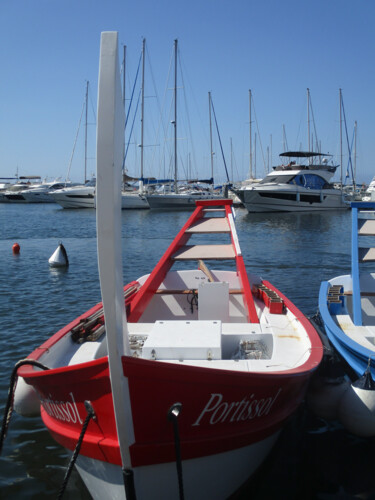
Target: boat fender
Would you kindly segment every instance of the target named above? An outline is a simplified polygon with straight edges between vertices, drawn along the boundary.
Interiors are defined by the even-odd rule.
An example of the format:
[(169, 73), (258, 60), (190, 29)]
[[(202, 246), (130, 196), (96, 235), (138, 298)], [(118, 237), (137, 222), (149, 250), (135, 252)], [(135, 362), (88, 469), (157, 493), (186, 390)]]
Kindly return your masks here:
[(60, 243), (57, 248), (48, 261), (51, 267), (67, 267), (69, 264), (69, 262), (66, 250), (62, 243)]
[(371, 375), (369, 367), (362, 377), (349, 386), (347, 390), (344, 394), (340, 402), (339, 409), (339, 419), (346, 430), (359, 437), (370, 437), (375, 436), (375, 383)]
[(33, 359), (25, 359), (17, 362), (12, 371), (8, 393), (8, 396), (4, 412), (4, 415), (0, 435), (0, 453), (1, 453), (4, 441), (6, 436), (14, 406), (14, 394), (16, 389), (18, 378), (18, 370), (21, 366), (28, 365), (34, 366), (39, 368), (43, 370), (48, 370), (50, 369), (38, 361)]
[(34, 388), (26, 383), (21, 376), (18, 380), (14, 396), (13, 406), (15, 411), (20, 415), (27, 417), (34, 417), (40, 415), (40, 401), (38, 396)]
[(346, 392), (350, 384), (350, 382), (344, 377), (337, 377), (333, 378), (321, 375), (317, 375), (312, 380), (307, 393), (307, 404), (313, 412), (316, 415), (327, 420), (334, 420), (338, 418), (339, 406), (344, 393)]

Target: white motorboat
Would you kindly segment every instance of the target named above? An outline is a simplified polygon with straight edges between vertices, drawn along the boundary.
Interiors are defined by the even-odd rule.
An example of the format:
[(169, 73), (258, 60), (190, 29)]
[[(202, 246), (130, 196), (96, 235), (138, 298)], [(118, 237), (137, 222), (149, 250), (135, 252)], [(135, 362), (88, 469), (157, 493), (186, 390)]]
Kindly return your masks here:
[(86, 185), (76, 186), (63, 188), (52, 192), (50, 194), (54, 201), (60, 205), (64, 208), (95, 208), (95, 185), (92, 183), (87, 183)]
[(222, 200), (224, 196), (206, 190), (193, 188), (182, 192), (155, 193), (146, 195), (147, 201), (151, 209), (179, 209), (194, 208), (197, 200), (216, 200), (214, 199)]
[(21, 176), (16, 183), (11, 184), (5, 187), (0, 193), (0, 202), (9, 203), (26, 203), (26, 200), (21, 192), (38, 187), (43, 185), (36, 181), (41, 180), (40, 176)]
[[(289, 158), (289, 163), (275, 167), (261, 182), (243, 187), (235, 191), (249, 212), (308, 212), (326, 210), (348, 209), (350, 205), (345, 200), (345, 193), (341, 190), (335, 188), (330, 182), (338, 166), (328, 164), (327, 155), (321, 153), (305, 152), (284, 152), (279, 157)], [(292, 158), (309, 160), (303, 164), (290, 160)], [(315, 158), (322, 159), (319, 163), (314, 162)]]
[(375, 201), (375, 177), (373, 177), (368, 187), (364, 193), (362, 199), (362, 201), (368, 202), (371, 201)]
[(48, 183), (43, 183), (42, 185), (22, 191), (19, 194), (24, 198), (26, 203), (51, 203), (56, 202), (51, 195), (52, 192), (67, 187), (72, 187), (72, 183), (70, 182), (55, 181)]

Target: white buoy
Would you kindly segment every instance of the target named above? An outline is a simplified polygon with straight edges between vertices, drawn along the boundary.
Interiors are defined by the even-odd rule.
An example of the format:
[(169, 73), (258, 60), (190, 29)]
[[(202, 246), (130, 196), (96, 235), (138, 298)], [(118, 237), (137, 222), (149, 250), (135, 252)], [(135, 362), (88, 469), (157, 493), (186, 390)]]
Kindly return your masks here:
[(19, 414), (26, 417), (32, 417), (40, 415), (40, 400), (34, 388), (26, 383), (22, 377), (18, 377), (17, 383), (13, 402), (14, 410)]
[(66, 250), (62, 243), (59, 244), (59, 245), (48, 261), (51, 267), (67, 267), (69, 264), (69, 262)]
[(370, 437), (375, 436), (375, 383), (368, 368), (363, 376), (353, 383), (349, 387), (342, 397), (339, 407), (339, 419), (346, 430), (357, 436), (364, 437)]

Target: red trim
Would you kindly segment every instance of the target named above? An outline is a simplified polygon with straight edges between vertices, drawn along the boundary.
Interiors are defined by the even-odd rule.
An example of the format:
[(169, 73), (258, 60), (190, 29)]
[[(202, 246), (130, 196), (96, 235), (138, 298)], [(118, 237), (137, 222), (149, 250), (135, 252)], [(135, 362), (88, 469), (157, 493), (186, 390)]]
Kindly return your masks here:
[[(168, 409), (177, 401), (183, 404), (179, 422), (182, 458), (187, 459), (228, 451), (260, 441), (278, 430), (299, 405), (304, 395), (313, 364), (307, 363), (302, 367), (285, 372), (263, 373), (236, 372), (124, 357), (123, 362), (124, 374), (128, 379), (134, 426), (135, 442), (131, 447), (132, 466), (151, 465), (175, 460), (173, 428), (167, 417)], [(107, 357), (90, 362), (48, 371), (30, 373), (26, 381), (34, 386), (43, 402), (42, 417), (45, 424), (57, 442), (71, 450), (75, 448), (86, 414), (83, 401), (90, 400), (98, 417), (89, 424), (81, 449), (83, 455), (121, 466), (113, 408)], [(216, 412), (207, 409), (212, 396), (220, 400), (220, 408), (217, 400)], [(233, 412), (223, 419), (223, 413), (228, 410)], [(242, 414), (234, 412), (241, 405)], [(265, 412), (266, 405), (270, 405), (269, 411)], [(256, 415), (263, 411), (264, 415)]]
[(227, 215), (233, 200), (227, 200), (204, 200), (196, 201), (196, 208), (185, 224), (174, 239), (137, 294), (131, 305), (128, 320), (130, 322), (138, 322), (153, 296), (173, 264), (172, 255), (181, 247), (186, 244), (192, 234), (186, 232), (186, 230), (199, 219), (203, 217), (203, 211), (204, 207), (215, 206), (225, 206)]
[[(83, 320), (90, 317), (102, 308), (102, 302), (100, 302), (64, 327), (48, 339), (40, 346), (35, 349), (28, 357), (28, 359), (38, 360), (42, 355), (58, 342)], [(41, 373), (32, 367), (26, 365), (19, 368), (17, 374), (23, 377), (35, 371), (36, 374)], [(137, 291), (133, 294), (126, 298), (125, 303), (128, 307), (138, 292)], [(133, 281), (124, 286), (124, 292), (128, 289), (135, 285), (139, 285), (138, 281)]]
[(147, 307), (155, 292), (159, 287), (167, 273), (174, 263), (171, 258), (174, 253), (182, 246), (186, 244), (191, 235), (185, 232), (195, 221), (202, 217), (202, 207), (197, 207), (186, 223), (179, 232), (149, 276), (137, 294), (131, 305), (128, 320), (130, 322), (138, 322), (141, 316)]
[(197, 207), (214, 206), (229, 206), (233, 204), (233, 201), (230, 199), (224, 199), (218, 200), (213, 199), (209, 200), (198, 200), (196, 201), (196, 205)]
[(263, 280), (264, 285), (277, 293), (283, 301), (285, 305), (296, 317), (301, 323), (308, 335), (312, 345), (311, 349), (311, 353), (308, 362), (300, 368), (304, 368), (307, 363), (318, 366), (321, 361), (323, 357), (323, 346), (319, 335), (316, 330), (311, 323), (306, 317), (287, 297), (268, 281)]

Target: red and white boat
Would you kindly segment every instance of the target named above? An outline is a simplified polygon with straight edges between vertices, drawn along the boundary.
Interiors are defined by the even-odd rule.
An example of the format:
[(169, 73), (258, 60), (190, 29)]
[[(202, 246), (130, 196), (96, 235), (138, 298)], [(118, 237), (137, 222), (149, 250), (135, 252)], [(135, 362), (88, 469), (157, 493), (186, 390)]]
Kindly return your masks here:
[[(121, 249), (121, 197), (122, 111), (116, 33), (102, 33), (99, 79), (97, 150), (97, 204), (98, 260), (103, 301), (66, 326), (28, 356), (49, 368), (45, 370), (25, 365), (17, 372), (39, 399), (41, 417), (55, 440), (69, 450), (74, 450), (87, 414), (85, 401), (89, 401), (95, 413), (85, 433), (76, 466), (91, 495), (97, 499), (133, 498), (134, 490), (137, 499), (182, 498), (182, 490), (186, 499), (227, 498), (247, 480), (267, 456), (284, 424), (303, 400), (310, 377), (322, 359), (322, 345), (317, 333), (305, 316), (279, 291), (268, 282), (246, 271), (235, 228), (231, 200), (198, 201), (196, 208), (152, 272), (123, 287)], [(27, 414), (27, 409), (16, 395), (16, 407)]]

